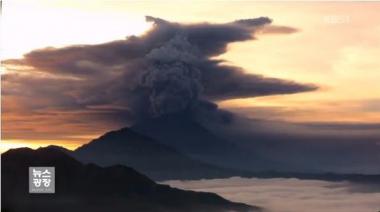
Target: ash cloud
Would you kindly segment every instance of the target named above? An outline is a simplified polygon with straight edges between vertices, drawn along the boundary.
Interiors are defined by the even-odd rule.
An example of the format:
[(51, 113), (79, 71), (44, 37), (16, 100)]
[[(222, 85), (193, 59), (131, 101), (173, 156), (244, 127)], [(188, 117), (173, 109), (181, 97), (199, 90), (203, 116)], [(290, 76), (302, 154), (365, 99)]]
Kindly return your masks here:
[(279, 94), (286, 94), (317, 90), (315, 85), (303, 84), (279, 79), (267, 78), (260, 75), (247, 74), (240, 67), (221, 65), (221, 61), (210, 58), (226, 52), (228, 43), (255, 39), (255, 33), (271, 24), (271, 19), (264, 17), (240, 20), (223, 24), (200, 23), (196, 24), (183, 24), (170, 22), (162, 19), (147, 16), (146, 20), (153, 23), (153, 28), (142, 36), (130, 36), (125, 39), (97, 45), (79, 45), (60, 48), (48, 48), (36, 50), (24, 55), (24, 58), (4, 61), (6, 65), (30, 67), (21, 74), (6, 74), (3, 79), (3, 95), (16, 97), (20, 99), (27, 98), (34, 99), (24, 104), (30, 109), (58, 108), (62, 110), (94, 110), (94, 108), (107, 108), (116, 114), (120, 113), (127, 119), (136, 119), (159, 116), (165, 114), (183, 111), (218, 111), (217, 107), (209, 107), (216, 104), (212, 101)]

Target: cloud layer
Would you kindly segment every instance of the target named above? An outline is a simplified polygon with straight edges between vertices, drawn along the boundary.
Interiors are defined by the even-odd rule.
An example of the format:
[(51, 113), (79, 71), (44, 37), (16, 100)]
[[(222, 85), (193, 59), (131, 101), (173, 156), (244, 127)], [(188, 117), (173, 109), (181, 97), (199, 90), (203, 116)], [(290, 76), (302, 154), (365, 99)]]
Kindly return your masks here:
[(258, 179), (254, 178), (250, 179), (235, 177), (228, 179), (200, 180), (198, 181), (171, 181), (163, 182), (175, 187), (191, 190), (213, 192), (218, 194), (230, 200), (261, 206), (269, 212), (297, 212), (301, 211), (314, 212), (374, 212), (380, 210), (380, 187), (375, 190), (366, 190), (364, 186), (357, 185), (346, 182), (330, 182), (314, 180), (282, 179), (278, 178), (272, 179)]
[[(3, 94), (6, 99), (4, 105), (5, 111), (12, 110), (12, 103), (22, 105), (25, 110), (34, 111), (53, 110), (68, 111), (89, 111), (93, 113), (108, 114), (112, 120), (115, 116), (122, 120), (133, 120), (186, 110), (197, 111), (205, 105), (213, 105), (212, 101), (239, 98), (279, 94), (286, 94), (316, 90), (316, 86), (303, 84), (246, 73), (238, 67), (222, 65), (220, 61), (209, 58), (222, 54), (227, 50), (227, 43), (255, 39), (254, 34), (260, 30), (265, 33), (265, 29), (272, 21), (268, 18), (264, 17), (240, 20), (223, 24), (211, 24), (207, 23), (193, 24), (179, 24), (148, 16), (146, 20), (153, 23), (152, 29), (141, 36), (130, 36), (125, 39), (97, 45), (80, 45), (61, 48), (46, 48), (33, 51), (25, 55), (23, 59), (8, 60), (4, 62), (9, 69), (18, 69), (18, 71), (3, 76)], [(269, 27), (266, 33), (291, 33), (297, 31), (291, 27)]]

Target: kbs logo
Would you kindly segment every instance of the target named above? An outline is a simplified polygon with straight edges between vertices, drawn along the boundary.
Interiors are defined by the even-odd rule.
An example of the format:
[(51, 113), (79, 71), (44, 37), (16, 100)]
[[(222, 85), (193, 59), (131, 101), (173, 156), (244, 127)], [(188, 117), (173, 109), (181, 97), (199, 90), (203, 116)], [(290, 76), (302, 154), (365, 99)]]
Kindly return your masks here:
[(29, 193), (55, 193), (55, 167), (29, 167)]

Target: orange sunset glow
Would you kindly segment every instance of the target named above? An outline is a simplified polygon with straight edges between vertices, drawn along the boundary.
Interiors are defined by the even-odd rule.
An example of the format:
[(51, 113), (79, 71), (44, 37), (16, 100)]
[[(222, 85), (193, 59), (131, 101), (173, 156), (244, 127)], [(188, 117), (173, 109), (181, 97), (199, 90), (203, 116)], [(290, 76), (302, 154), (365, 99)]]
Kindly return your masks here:
[(95, 211), (174, 212), (380, 212), (380, 1), (334, 1), (196, 0), (184, 1), (162, 0), (3, 0), (1, 6), (1, 143), (1, 211), (26, 212), (30, 211), (79, 212)]
[[(216, 102), (220, 108), (255, 119), (273, 120), (295, 123), (346, 123), (375, 124), (380, 123), (380, 23), (380, 2), (294, 2), (206, 1), (193, 2), (181, 1), (181, 4), (174, 4), (169, 1), (156, 2), (136, 1), (116, 1), (112, 4), (107, 1), (60, 1), (29, 1), (18, 0), (3, 2), (2, 25), (2, 42), (1, 56), (3, 61), (22, 60), (24, 55), (36, 49), (51, 48), (61, 48), (73, 45), (95, 45), (125, 39), (131, 36), (142, 36), (152, 28), (152, 23), (144, 21), (147, 15), (178, 23), (228, 23), (234, 20), (264, 16), (273, 20), (272, 25), (294, 29), (287, 32), (277, 32), (275, 27), (261, 30), (255, 34), (255, 39), (229, 44), (226, 52), (212, 59), (223, 60), (223, 64), (241, 67), (246, 73), (316, 85), (318, 89), (306, 92), (228, 99), (221, 99)], [(46, 72), (37, 70), (33, 73), (29, 71), (36, 68), (26, 64), (6, 63), (2, 65), (2, 139), (0, 151), (3, 152), (11, 148), (27, 146), (33, 148), (52, 144), (74, 149), (110, 130), (130, 125), (130, 121), (118, 116), (112, 116), (114, 111), (126, 109), (118, 105), (104, 105), (83, 108), (63, 109), (65, 101), (61, 100), (62, 107), (54, 105), (56, 100), (49, 98), (35, 98), (31, 92), (20, 84), (7, 82), (12, 76), (33, 77), (72, 77), (70, 76), (51, 76)], [(20, 89), (25, 89), (23, 97), (13, 93)], [(59, 92), (52, 83), (50, 92)], [(68, 98), (76, 95), (68, 92)]]

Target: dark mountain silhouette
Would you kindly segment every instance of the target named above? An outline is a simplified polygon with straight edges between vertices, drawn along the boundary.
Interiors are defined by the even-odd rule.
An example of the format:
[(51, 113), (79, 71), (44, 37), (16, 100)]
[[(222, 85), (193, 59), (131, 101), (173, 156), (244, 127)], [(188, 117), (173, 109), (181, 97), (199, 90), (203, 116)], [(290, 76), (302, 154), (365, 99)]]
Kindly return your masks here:
[[(54, 211), (58, 212), (69, 211), (76, 212), (93, 211), (156, 212), (195, 211), (199, 212), (246, 211), (253, 211), (259, 209), (243, 204), (230, 202), (215, 194), (201, 192), (185, 191), (158, 184), (131, 168), (119, 165), (108, 167), (102, 167), (92, 164), (84, 165), (57, 147), (34, 149), (23, 148), (10, 150), (2, 155), (2, 212), (44, 211)], [(56, 171), (56, 194), (28, 194), (28, 170), (29, 166), (54, 166)]]
[(266, 171), (278, 168), (282, 165), (281, 164), (270, 160), (264, 160), (258, 157), (250, 151), (247, 151), (234, 143), (219, 137), (204, 127), (192, 117), (188, 114), (184, 113), (178, 113), (174, 114), (165, 115), (155, 118), (141, 121), (132, 126), (131, 129), (139, 133), (150, 137), (162, 144), (172, 147), (190, 157), (203, 162), (226, 168), (254, 171)]
[(237, 147), (232, 143), (217, 137), (199, 124), (186, 114), (180, 113), (175, 114), (168, 114), (159, 117), (138, 122), (130, 128), (133, 130), (139, 132), (144, 135), (157, 139), (162, 143), (171, 146), (180, 151), (193, 155), (195, 157), (203, 157), (204, 154), (211, 154), (213, 155), (223, 153), (230, 154), (231, 151), (236, 151)]
[(119, 130), (109, 132), (85, 145), (80, 147), (70, 154), (79, 160), (86, 163), (95, 163), (102, 166), (106, 166), (119, 164), (132, 167), (139, 171), (156, 180), (183, 179), (218, 178), (222, 178), (246, 174), (242, 171), (237, 171), (206, 164), (195, 160), (179, 152), (173, 148), (155, 141), (155, 140), (135, 132), (128, 128), (124, 128)]
[[(132, 127), (110, 132), (100, 137), (70, 153), (78, 159), (86, 163), (91, 162), (102, 166), (106, 166), (120, 164), (132, 167), (156, 180), (185, 179), (220, 178), (225, 178), (233, 176), (265, 178), (286, 178), (313, 179), (331, 181), (342, 181), (344, 180), (361, 183), (373, 183), (380, 184), (380, 175), (352, 174), (343, 174), (322, 172), (304, 171), (292, 171), (292, 167), (288, 164), (264, 160), (256, 157), (254, 153), (248, 155), (246, 151), (235, 146), (214, 135), (201, 125), (184, 114), (173, 114), (169, 116), (162, 116), (158, 118), (140, 122)], [(145, 133), (155, 137), (154, 139), (141, 134)], [(207, 148), (202, 148), (203, 143)], [(209, 165), (213, 163), (219, 165)], [(249, 171), (239, 171), (245, 169)], [(231, 166), (236, 168), (229, 168)]]
[[(299, 170), (292, 164), (286, 163), (283, 159), (271, 160), (266, 157), (261, 157), (255, 148), (245, 148), (237, 142), (231, 142), (216, 135), (191, 117), (183, 113), (178, 113), (158, 117), (140, 122), (131, 127), (131, 129), (143, 134), (151, 137), (161, 143), (179, 150), (190, 157), (195, 158), (204, 162), (214, 164), (220, 167), (227, 167), (231, 169), (247, 170), (239, 176), (249, 177), (266, 178), (287, 178), (310, 179), (333, 181), (348, 181), (360, 183), (380, 184), (380, 175), (374, 174), (344, 174), (328, 172), (317, 172), (311, 168)], [(272, 148), (278, 148), (274, 144)]]

